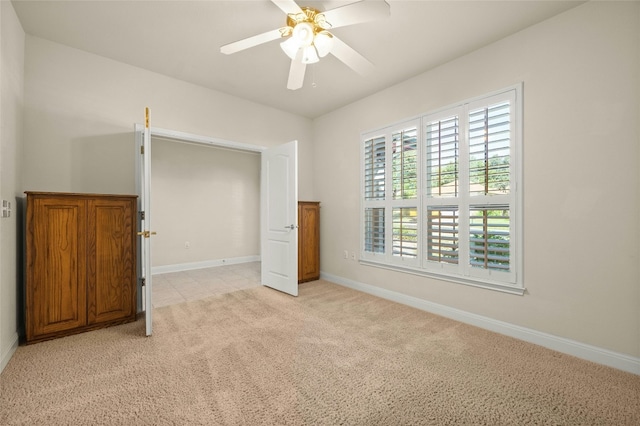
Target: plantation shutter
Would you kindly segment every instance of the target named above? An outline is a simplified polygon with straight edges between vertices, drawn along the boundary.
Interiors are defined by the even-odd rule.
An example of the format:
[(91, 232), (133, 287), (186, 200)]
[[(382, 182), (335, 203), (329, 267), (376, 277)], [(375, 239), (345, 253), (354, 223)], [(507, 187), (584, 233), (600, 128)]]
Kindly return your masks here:
[(363, 223), (363, 243), (361, 256), (367, 257), (369, 255), (376, 257), (385, 255), (386, 247), (387, 227), (385, 223), (386, 218), (385, 209), (387, 169), (387, 136), (378, 134), (374, 137), (364, 140), (363, 151), (363, 182), (364, 200)]
[(470, 224), (469, 228), (470, 236), (470, 265), (473, 267), (499, 271), (510, 271), (510, 229), (509, 211), (508, 206), (494, 206), (492, 207), (472, 207), (470, 211)]
[(393, 250), (392, 252), (393, 256), (399, 256), (413, 259), (417, 258), (418, 248), (418, 236), (417, 207), (408, 207), (406, 208), (393, 208), (392, 219)]
[(451, 116), (429, 122), (426, 127), (426, 157), (427, 187), (427, 196), (432, 197), (457, 197), (459, 192), (458, 170), (459, 142), (459, 130), (458, 115)]
[(442, 262), (453, 264), (458, 264), (459, 258), (459, 213), (457, 206), (445, 206), (443, 207), (427, 207), (427, 214), (426, 224), (427, 234), (427, 259), (431, 261)]
[(393, 263), (404, 266), (419, 266), (419, 205), (419, 167), (418, 158), (420, 124), (420, 120), (410, 120), (390, 127), (390, 150), (391, 162), (390, 166), (391, 192), (388, 202), (388, 229), (387, 240), (391, 242), (391, 247), (388, 247), (388, 259)]
[(365, 225), (364, 233), (365, 237), (364, 248), (365, 252), (384, 254), (385, 252), (385, 208), (365, 208)]
[(469, 169), (470, 195), (490, 195), (507, 193), (510, 189), (510, 172), (511, 118), (509, 102), (502, 102), (498, 104), (474, 110), (469, 113)]
[(466, 209), (468, 216), (468, 233), (467, 238), (469, 275), (478, 277), (497, 279), (499, 275), (506, 281), (511, 282), (515, 280), (513, 260), (513, 209), (514, 199), (512, 195), (512, 154), (514, 126), (514, 116), (513, 111), (515, 96), (508, 93), (470, 104), (468, 108), (468, 203)]
[(365, 200), (385, 200), (385, 177), (386, 143), (384, 135), (376, 138), (370, 139), (365, 141), (364, 154), (364, 186)]
[(436, 263), (442, 267), (452, 268), (459, 264), (460, 250), (460, 212), (459, 199), (461, 191), (460, 182), (460, 143), (459, 139), (460, 131), (460, 111), (458, 107), (426, 118), (424, 130), (426, 159), (425, 158), (426, 178), (425, 214), (423, 220), (425, 254), (424, 259), (428, 262)]
[(392, 134), (392, 185), (393, 199), (413, 199), (417, 198), (417, 188), (418, 184), (417, 177), (417, 127), (397, 132)]

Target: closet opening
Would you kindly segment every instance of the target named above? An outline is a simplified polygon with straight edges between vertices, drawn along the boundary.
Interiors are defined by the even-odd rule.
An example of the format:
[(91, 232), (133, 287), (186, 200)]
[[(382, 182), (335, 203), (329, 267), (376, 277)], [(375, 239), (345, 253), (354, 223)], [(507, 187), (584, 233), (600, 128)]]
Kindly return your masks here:
[(260, 265), (260, 152), (232, 148), (152, 135), (150, 192), (153, 228), (157, 235), (151, 239), (151, 271), (153, 279), (153, 307), (159, 307), (254, 287), (261, 286)]
[[(146, 336), (152, 336), (154, 288), (154, 275), (160, 280), (159, 290), (167, 293), (159, 297), (159, 304), (179, 295), (188, 300), (260, 284), (294, 296), (298, 295), (298, 228), (297, 224), (298, 160), (298, 141), (293, 141), (268, 148), (150, 127), (135, 124), (135, 185), (138, 196), (138, 312), (145, 312)], [(204, 269), (221, 268), (223, 276), (203, 278)], [(180, 278), (162, 275), (197, 270), (182, 275)], [(206, 281), (201, 287), (197, 280)], [(188, 296), (186, 287), (192, 287)]]

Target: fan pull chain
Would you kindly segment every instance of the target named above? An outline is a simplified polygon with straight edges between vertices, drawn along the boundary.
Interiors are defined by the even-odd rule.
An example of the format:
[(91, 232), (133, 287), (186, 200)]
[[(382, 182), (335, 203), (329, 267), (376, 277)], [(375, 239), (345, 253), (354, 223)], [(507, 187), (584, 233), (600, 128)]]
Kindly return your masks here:
[(314, 90), (317, 86), (315, 79), (315, 71), (316, 67), (314, 66), (311, 67), (312, 71), (312, 88), (314, 88)]

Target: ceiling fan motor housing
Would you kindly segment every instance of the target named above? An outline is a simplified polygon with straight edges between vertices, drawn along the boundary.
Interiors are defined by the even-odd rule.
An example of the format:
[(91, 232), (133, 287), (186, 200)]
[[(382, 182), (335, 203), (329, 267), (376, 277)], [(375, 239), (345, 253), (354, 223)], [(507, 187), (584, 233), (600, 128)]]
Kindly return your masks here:
[(320, 11), (316, 9), (308, 7), (301, 7), (304, 14), (300, 13), (296, 14), (287, 14), (287, 26), (294, 28), (299, 23), (304, 22), (308, 22), (314, 24), (316, 16), (320, 14)]

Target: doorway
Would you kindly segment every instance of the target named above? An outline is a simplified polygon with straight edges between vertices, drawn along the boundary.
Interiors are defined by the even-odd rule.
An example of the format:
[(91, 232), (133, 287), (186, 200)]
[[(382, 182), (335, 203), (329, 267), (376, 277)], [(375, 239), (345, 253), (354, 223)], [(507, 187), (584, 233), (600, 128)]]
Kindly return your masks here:
[[(146, 331), (147, 337), (152, 334), (153, 293), (152, 254), (151, 237), (157, 235), (157, 231), (153, 229), (153, 211), (151, 201), (151, 180), (152, 136), (174, 143), (180, 143), (213, 146), (230, 150), (256, 152), (260, 152), (260, 232), (261, 284), (297, 297), (297, 249), (298, 241), (297, 220), (298, 144), (295, 140), (278, 146), (267, 148), (149, 127), (148, 107), (145, 111), (145, 125), (135, 125), (135, 168), (136, 190), (139, 197), (139, 216), (138, 233), (140, 240), (138, 255), (139, 300), (138, 306), (139, 312), (145, 311)], [(179, 214), (181, 206), (173, 202), (167, 214), (172, 215)], [(185, 249), (191, 248), (188, 239), (184, 244)], [(200, 193), (195, 198), (203, 198)], [(229, 216), (230, 208), (225, 212)], [(183, 181), (182, 188), (186, 187)], [(185, 221), (189, 220), (186, 214)]]
[(153, 306), (158, 307), (260, 285), (260, 153), (215, 146), (192, 143), (152, 136), (151, 208), (154, 212), (153, 227), (157, 234), (151, 241), (153, 286)]

